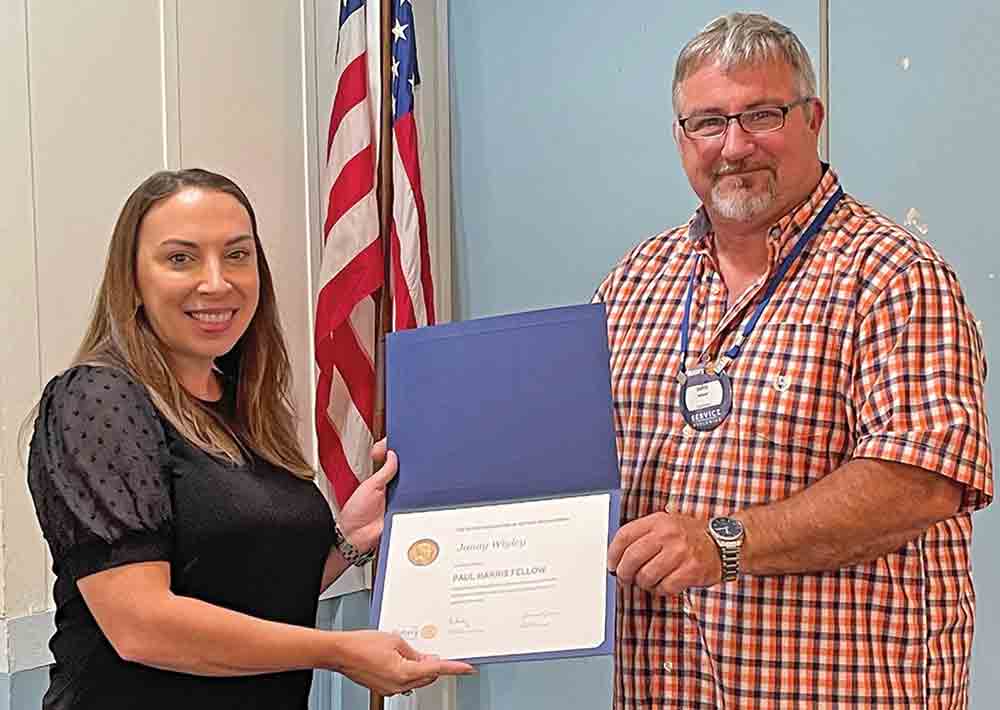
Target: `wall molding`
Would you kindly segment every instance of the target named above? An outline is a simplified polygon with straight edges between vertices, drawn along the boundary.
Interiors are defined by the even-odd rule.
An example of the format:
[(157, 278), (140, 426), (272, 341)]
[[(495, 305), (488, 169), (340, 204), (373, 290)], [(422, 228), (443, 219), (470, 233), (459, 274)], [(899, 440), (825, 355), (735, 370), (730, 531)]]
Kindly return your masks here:
[(433, 0), (413, 5), (418, 31), (418, 50), (423, 67), (429, 66), (431, 70), (421, 72), (421, 96), (418, 105), (421, 146), (420, 156), (424, 191), (428, 205), (428, 228), (435, 293), (436, 316), (439, 323), (450, 322), (453, 316), (452, 203), (451, 166), (450, 75), (448, 16), (449, 0)]
[(830, 77), (829, 64), (830, 48), (829, 43), (830, 13), (829, 0), (819, 0), (819, 83), (820, 97), (826, 110), (826, 115), (820, 138), (820, 154), (823, 161), (830, 162)]
[(160, 0), (161, 58), (161, 80), (163, 123), (163, 169), (174, 170), (183, 168), (181, 147), (179, 53), (178, 48), (178, 17), (177, 0)]
[[(303, 205), (307, 238), (306, 262), (307, 266), (306, 277), (310, 305), (307, 321), (310, 335), (315, 332), (315, 316), (318, 293), (316, 288), (322, 257), (322, 231), (321, 196), (322, 168), (320, 162), (320, 119), (319, 82), (322, 47), (319, 36), (317, 0), (300, 0), (300, 36), (302, 86), (304, 182)], [(318, 379), (318, 369), (315, 364), (315, 340), (310, 336), (310, 366), (308, 370), (308, 411), (300, 412), (300, 418), (313, 423), (316, 407), (316, 391)], [(306, 454), (314, 470), (321, 476), (316, 426), (310, 422), (303, 437), (307, 449)]]

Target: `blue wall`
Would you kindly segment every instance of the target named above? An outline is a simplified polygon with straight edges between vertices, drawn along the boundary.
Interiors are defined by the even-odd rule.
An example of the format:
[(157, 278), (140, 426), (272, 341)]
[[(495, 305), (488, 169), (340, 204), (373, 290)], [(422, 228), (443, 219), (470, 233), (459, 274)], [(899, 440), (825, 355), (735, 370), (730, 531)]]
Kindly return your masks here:
[[(846, 187), (902, 223), (912, 207), (922, 215), (914, 229), (927, 228), (925, 237), (954, 265), (977, 318), (982, 321), (990, 367), (987, 394), (994, 443), (1000, 439), (997, 414), (1000, 403), (1000, 298), (1000, 244), (997, 239), (997, 166), (1000, 160), (994, 127), (1000, 123), (1000, 5), (994, 0), (920, 4), (918, 11), (902, 0), (867, 4), (837, 0), (831, 6), (831, 156)], [(1000, 660), (1000, 579), (995, 542), (1000, 536), (1000, 515), (995, 506), (974, 517), (973, 572), (978, 599), (971, 679), (971, 706), (976, 710), (999, 707), (1000, 679), (995, 670)]]
[(10, 675), (0, 673), (0, 710), (37, 710), (40, 706), (41, 699), (48, 686), (48, 666), (20, 671)]
[[(520, 0), (452, 0), (449, 10), (452, 110), (457, 317), (465, 318), (589, 300), (598, 282), (631, 245), (669, 225), (686, 220), (697, 204), (678, 162), (671, 134), (670, 86), (676, 53), (699, 27), (733, 7), (724, 2), (673, 3), (662, 0), (632, 0), (619, 4), (586, 0), (569, 3)], [(818, 5), (812, 1), (765, 2), (764, 9), (793, 27), (814, 56), (819, 48)]]
[[(737, 8), (728, 3), (637, 0), (617, 4), (587, 0), (570, 3), (542, 3), (523, 0), (454, 0), (450, 4), (450, 31), (457, 317), (466, 318), (589, 300), (599, 281), (628, 248), (661, 229), (686, 221), (697, 203), (682, 172), (670, 132), (670, 85), (675, 56), (692, 34), (714, 17)], [(994, 0), (923, 4), (895, 0), (867, 3), (830, 0), (830, 156), (848, 190), (903, 223), (910, 208), (918, 208), (929, 239), (955, 266), (978, 318), (983, 321), (989, 355), (1000, 352), (1000, 249), (995, 238), (995, 171), (1000, 155), (994, 135), (1000, 114), (1000, 5)], [(610, 659), (483, 666), (479, 678), (460, 682), (460, 710), (607, 708), (611, 691)], [(1000, 577), (990, 543), (1000, 535), (1000, 515), (991, 509), (975, 517), (974, 572), (980, 601), (972, 671), (972, 708), (996, 708), (1000, 679), (992, 669), (1000, 660)], [(819, 72), (819, 2), (765, 0), (754, 7), (790, 25), (808, 47)], [(995, 372), (987, 387), (991, 413), (1000, 396)]]
[[(337, 673), (317, 669), (313, 674), (313, 681), (310, 697), (310, 710), (366, 710), (369, 706), (369, 695), (366, 689)], [(317, 628), (329, 630), (351, 630), (367, 628), (369, 620), (370, 596), (368, 592), (358, 592), (353, 594), (326, 600), (320, 602), (317, 617)]]

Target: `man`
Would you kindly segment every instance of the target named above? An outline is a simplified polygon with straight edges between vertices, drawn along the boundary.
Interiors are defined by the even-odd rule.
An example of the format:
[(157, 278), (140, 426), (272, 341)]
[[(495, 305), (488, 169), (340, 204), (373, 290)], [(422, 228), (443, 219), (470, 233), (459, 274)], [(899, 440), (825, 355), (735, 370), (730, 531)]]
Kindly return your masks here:
[(953, 271), (932, 248), (841, 190), (836, 173), (817, 159), (818, 138), (825, 114), (808, 54), (791, 30), (761, 15), (733, 14), (712, 22), (681, 51), (674, 75), (674, 134), (686, 175), (703, 205), (688, 224), (651, 238), (630, 252), (600, 286), (596, 297), (607, 305), (623, 490), (623, 524), (609, 550), (609, 566), (621, 583), (616, 665), (616, 708), (965, 708), (975, 603), (970, 574), (971, 513), (992, 499), (992, 465), (983, 397), (985, 366), (981, 339)]

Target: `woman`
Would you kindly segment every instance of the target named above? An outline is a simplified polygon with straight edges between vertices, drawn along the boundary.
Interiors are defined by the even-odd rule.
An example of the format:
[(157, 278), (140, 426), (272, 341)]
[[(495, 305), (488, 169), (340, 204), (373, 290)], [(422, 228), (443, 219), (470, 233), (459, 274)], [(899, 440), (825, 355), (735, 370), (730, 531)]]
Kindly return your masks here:
[(330, 632), (313, 629), (319, 592), (337, 578), (358, 556), (374, 547), (381, 532), (386, 487), (398, 465), (381, 441), (372, 453), (381, 468), (358, 488), (335, 524), (297, 442), (289, 394), (289, 363), (279, 325), (272, 280), (260, 243), (253, 209), (241, 189), (225, 177), (200, 170), (155, 173), (130, 195), (116, 224), (92, 322), (71, 368), (48, 383), (40, 400), (27, 471), (37, 513), (53, 556), (57, 630), (50, 644), (55, 659), (43, 708), (306, 708), (312, 668), (334, 669), (383, 694), (406, 692), (442, 675), (472, 672), (471, 666), (419, 655), (397, 636), (375, 632)]

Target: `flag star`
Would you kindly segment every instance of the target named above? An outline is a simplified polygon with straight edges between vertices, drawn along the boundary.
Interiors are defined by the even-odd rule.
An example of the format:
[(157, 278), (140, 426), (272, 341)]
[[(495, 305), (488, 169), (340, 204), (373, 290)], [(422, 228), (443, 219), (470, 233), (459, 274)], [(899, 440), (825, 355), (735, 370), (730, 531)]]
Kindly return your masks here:
[(408, 80), (410, 84), (411, 88), (411, 91), (415, 90), (415, 76), (411, 75)]
[(391, 70), (392, 72), (392, 77), (394, 78), (398, 77), (398, 71), (400, 63), (397, 59), (393, 59)]
[(400, 3), (400, 7), (408, 2), (411, 2), (411, 6), (412, 8), (412, 4), (411, 0), (401, 0)]
[(400, 25), (398, 17), (395, 22), (395, 26), (391, 30), (396, 40), (406, 40), (405, 30), (408, 28), (408, 25)]

